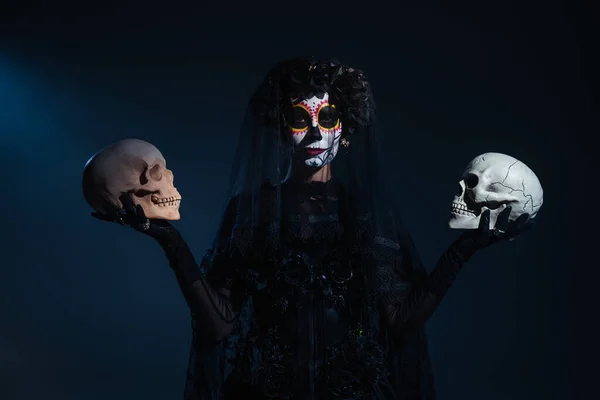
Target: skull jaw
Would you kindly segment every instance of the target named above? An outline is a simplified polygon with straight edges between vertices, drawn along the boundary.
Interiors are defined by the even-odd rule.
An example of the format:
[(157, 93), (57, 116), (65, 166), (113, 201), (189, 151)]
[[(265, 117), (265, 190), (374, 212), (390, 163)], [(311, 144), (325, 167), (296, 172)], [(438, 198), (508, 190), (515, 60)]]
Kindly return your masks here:
[[(455, 212), (451, 212), (451, 217), (447, 225), (452, 229), (477, 229), (479, 226), (481, 218), (481, 213), (486, 210), (489, 210), (489, 208), (484, 206), (481, 208), (481, 212), (477, 215), (468, 215), (460, 214)], [(490, 211), (490, 218), (489, 229), (494, 229), (498, 216), (507, 206), (505, 204), (500, 207), (496, 209)], [(508, 218), (510, 222), (512, 218)], [(511, 217), (513, 213), (511, 211)]]
[(180, 205), (179, 201), (176, 205), (168, 206), (160, 206), (155, 204), (151, 201), (150, 196), (146, 196), (138, 199), (134, 197), (133, 202), (137, 205), (141, 205), (147, 218), (152, 219), (158, 219), (175, 221), (181, 218), (179, 210)]
[(155, 219), (172, 220), (172, 221), (179, 220), (181, 218), (179, 210), (179, 205), (175, 206), (163, 207), (159, 207), (154, 205), (146, 212), (146, 216), (151, 219)]
[(467, 216), (454, 213), (451, 213), (451, 217), (447, 225), (452, 229), (476, 229), (478, 228), (481, 215), (477, 216)]
[(451, 216), (448, 224), (451, 229), (478, 229), (480, 218), (484, 207), (475, 203), (465, 196), (464, 186), (464, 181), (461, 181), (463, 192), (459, 195), (455, 197), (452, 203), (451, 212), (450, 211)]
[(177, 189), (173, 186), (172, 179), (169, 181), (162, 180), (158, 186), (152, 185), (146, 189), (152, 193), (140, 197), (134, 196), (133, 200), (135, 204), (140, 204), (142, 207), (146, 216), (151, 219), (174, 220), (180, 220), (181, 217), (179, 211), (181, 200), (181, 196)]

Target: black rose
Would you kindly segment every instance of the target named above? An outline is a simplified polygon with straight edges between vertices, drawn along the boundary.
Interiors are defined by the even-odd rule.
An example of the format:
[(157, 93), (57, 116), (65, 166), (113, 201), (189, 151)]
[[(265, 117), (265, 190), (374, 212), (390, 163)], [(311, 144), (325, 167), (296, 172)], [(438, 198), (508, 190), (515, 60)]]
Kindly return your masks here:
[(337, 261), (332, 261), (328, 267), (329, 271), (329, 275), (332, 281), (338, 284), (342, 284), (348, 282), (353, 276), (352, 270), (349, 265), (341, 263)]
[(291, 388), (293, 379), (293, 375), (289, 369), (277, 364), (271, 366), (265, 371), (264, 378), (263, 392), (267, 398), (286, 399), (291, 398)]
[(343, 399), (353, 399), (359, 396), (361, 392), (365, 389), (361, 383), (360, 379), (361, 373), (353, 368), (339, 368), (331, 371), (326, 378), (326, 387), (329, 395), (336, 399), (342, 400)]
[(309, 268), (300, 257), (292, 257), (294, 258), (287, 259), (282, 266), (283, 268), (282, 272), (283, 278), (286, 283), (293, 285), (304, 284), (309, 280), (310, 273)]
[(359, 327), (351, 332), (349, 340), (342, 345), (332, 349), (332, 361), (325, 376), (325, 387), (329, 396), (338, 399), (355, 399), (370, 398), (374, 386), (381, 380), (387, 378), (388, 374), (382, 347), (364, 335), (363, 330)]

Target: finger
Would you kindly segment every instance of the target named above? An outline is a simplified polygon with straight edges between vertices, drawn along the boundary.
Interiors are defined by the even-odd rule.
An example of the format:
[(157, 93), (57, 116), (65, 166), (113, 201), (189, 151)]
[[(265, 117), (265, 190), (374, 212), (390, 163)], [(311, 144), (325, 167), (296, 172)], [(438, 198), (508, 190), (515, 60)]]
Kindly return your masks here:
[(535, 227), (536, 223), (536, 220), (532, 218), (529, 218), (525, 224), (525, 228), (527, 229), (531, 229), (531, 228)]
[(129, 193), (125, 192), (119, 198), (123, 206), (123, 208), (127, 213), (131, 215), (135, 215), (135, 205)]
[(536, 224), (535, 220), (531, 219), (529, 219), (525, 224), (522, 229), (521, 232), (524, 232), (530, 230), (535, 227)]
[(519, 233), (527, 229), (533, 225), (529, 224), (530, 219), (528, 213), (520, 215), (513, 223), (515, 233)]
[(141, 220), (144, 221), (148, 219), (146, 216), (142, 206), (138, 204), (135, 208), (137, 217)]
[(506, 232), (508, 228), (509, 224), (509, 219), (512, 208), (511, 206), (507, 206), (498, 216), (496, 221), (495, 228), (500, 231)]
[(478, 230), (482, 233), (486, 234), (489, 232), (490, 214), (490, 210), (485, 210), (481, 215), (481, 217), (479, 223)]

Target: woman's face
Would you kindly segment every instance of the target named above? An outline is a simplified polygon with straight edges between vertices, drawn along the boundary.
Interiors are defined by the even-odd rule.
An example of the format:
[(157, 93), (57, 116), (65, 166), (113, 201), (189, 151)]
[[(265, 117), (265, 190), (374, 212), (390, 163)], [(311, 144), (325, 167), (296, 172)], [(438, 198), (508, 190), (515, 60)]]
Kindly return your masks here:
[(307, 99), (295, 99), (293, 103), (290, 124), (290, 133), (294, 142), (298, 156), (302, 157), (307, 166), (319, 168), (330, 163), (338, 152), (342, 129), (339, 113), (333, 104), (329, 104), (329, 96), (327, 92)]

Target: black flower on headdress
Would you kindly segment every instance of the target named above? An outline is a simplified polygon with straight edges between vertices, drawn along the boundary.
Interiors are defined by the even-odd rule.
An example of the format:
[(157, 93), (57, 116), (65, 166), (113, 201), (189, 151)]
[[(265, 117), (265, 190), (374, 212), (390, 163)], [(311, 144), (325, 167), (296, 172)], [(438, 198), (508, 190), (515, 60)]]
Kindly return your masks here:
[(320, 60), (310, 57), (283, 61), (277, 64), (268, 74), (264, 82), (254, 94), (251, 103), (255, 117), (260, 118), (265, 125), (277, 125), (284, 122), (290, 99), (308, 97), (320, 93), (328, 92), (341, 113), (344, 124), (343, 138), (349, 138), (358, 126), (366, 126), (372, 123), (375, 113), (375, 107), (369, 82), (361, 70), (351, 68), (335, 60)]

